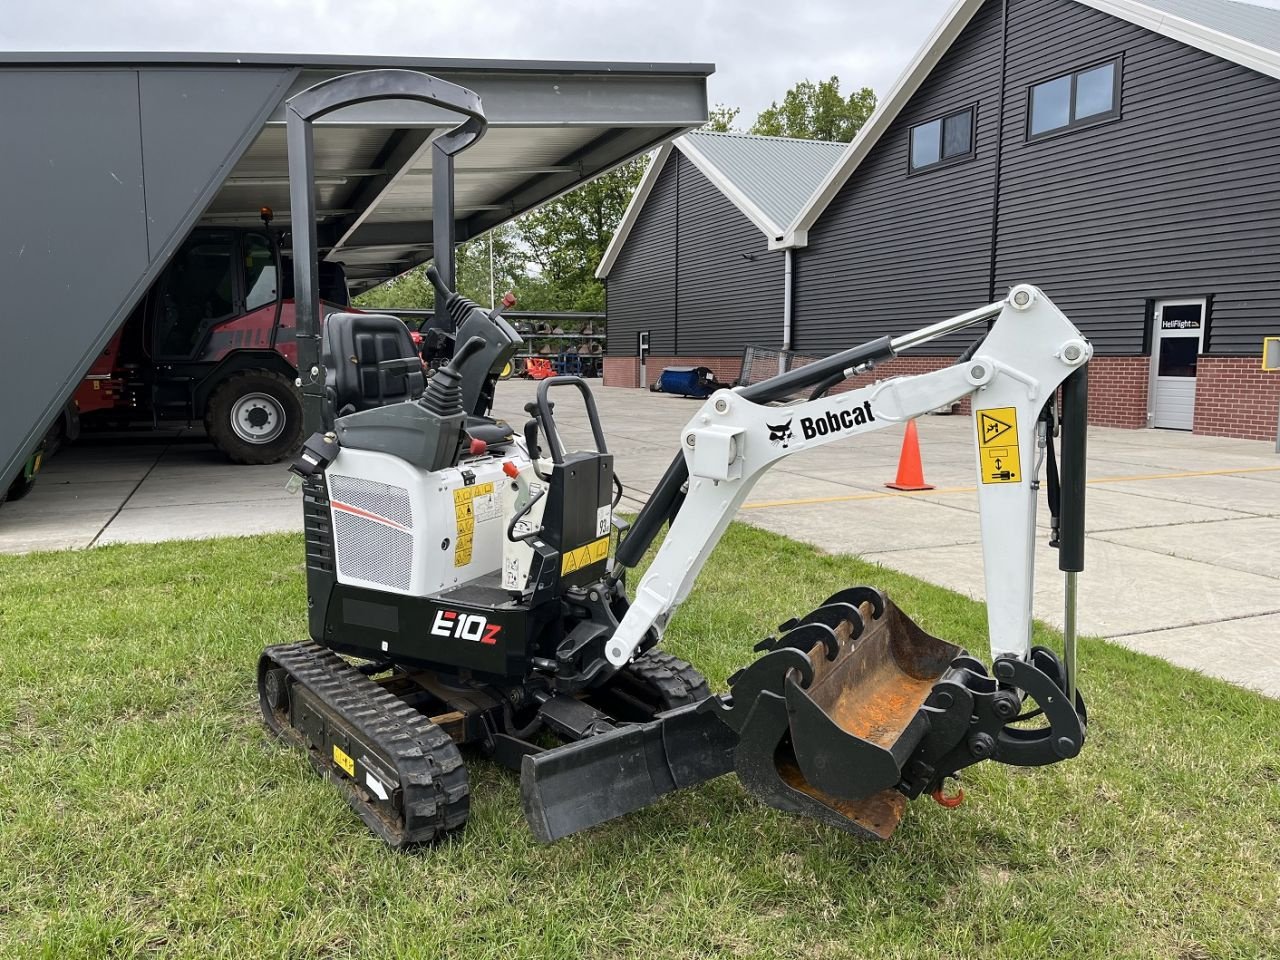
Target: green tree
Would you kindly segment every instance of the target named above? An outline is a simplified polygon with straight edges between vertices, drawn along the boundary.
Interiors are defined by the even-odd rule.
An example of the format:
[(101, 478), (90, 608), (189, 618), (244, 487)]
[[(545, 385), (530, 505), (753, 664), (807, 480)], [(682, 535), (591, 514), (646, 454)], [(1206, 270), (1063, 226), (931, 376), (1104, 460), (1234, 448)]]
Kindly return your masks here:
[(798, 83), (786, 92), (780, 106), (776, 101), (759, 114), (750, 132), (763, 135), (846, 142), (851, 141), (875, 108), (876, 98), (872, 88), (864, 87), (845, 97), (841, 95), (839, 77), (832, 76), (829, 80), (815, 84), (806, 79)]
[(536, 270), (517, 292), (522, 308), (534, 310), (567, 310), (600, 311), (604, 306), (603, 286), (594, 278), (594, 273), (648, 163), (647, 158), (639, 158), (622, 165), (519, 219), (516, 226), (523, 248)]
[[(456, 251), (455, 270), (459, 292), (481, 305), (492, 306), (490, 291), (490, 244), (492, 244), (493, 290), (496, 299), (500, 299), (507, 290), (514, 290), (518, 296), (527, 276), (526, 257), (521, 248), (517, 230), (512, 224), (504, 224), (477, 238), (459, 245)], [(367, 291), (355, 299), (359, 307), (388, 309), (392, 308), (433, 309), (435, 300), (434, 290), (426, 276), (426, 263)]]
[(734, 122), (741, 111), (739, 107), (730, 107), (721, 103), (710, 109), (707, 123), (702, 126), (701, 130), (721, 133), (734, 132)]

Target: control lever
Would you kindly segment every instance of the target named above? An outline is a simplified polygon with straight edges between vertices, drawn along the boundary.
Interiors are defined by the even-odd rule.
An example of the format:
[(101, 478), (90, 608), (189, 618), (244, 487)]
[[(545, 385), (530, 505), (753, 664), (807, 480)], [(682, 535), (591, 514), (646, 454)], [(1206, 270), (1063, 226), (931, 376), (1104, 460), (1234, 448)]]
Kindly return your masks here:
[(500, 302), (494, 306), (488, 314), (489, 320), (496, 320), (502, 315), (503, 311), (516, 305), (517, 299), (512, 291), (507, 291), (503, 296)]

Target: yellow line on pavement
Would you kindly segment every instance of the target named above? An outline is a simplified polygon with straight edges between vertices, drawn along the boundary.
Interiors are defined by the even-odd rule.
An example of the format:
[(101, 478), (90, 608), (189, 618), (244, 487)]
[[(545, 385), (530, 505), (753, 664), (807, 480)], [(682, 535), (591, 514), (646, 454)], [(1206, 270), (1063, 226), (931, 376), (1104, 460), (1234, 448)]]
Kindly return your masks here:
[(801, 505), (870, 500), (974, 492), (975, 486), (940, 488), (923, 491), (901, 491), (867, 492), (859, 494), (824, 497), (753, 502), (745, 503), (741, 509), (746, 510)]
[[(779, 507), (911, 497), (942, 495), (975, 492), (975, 486), (940, 488), (924, 491), (874, 491), (848, 495), (752, 502), (743, 505), (742, 510), (766, 509)], [(1095, 478), (1087, 481), (1088, 485), (1202, 477), (1280, 471), (1280, 465), (1272, 466), (1246, 467), (1239, 468)]]

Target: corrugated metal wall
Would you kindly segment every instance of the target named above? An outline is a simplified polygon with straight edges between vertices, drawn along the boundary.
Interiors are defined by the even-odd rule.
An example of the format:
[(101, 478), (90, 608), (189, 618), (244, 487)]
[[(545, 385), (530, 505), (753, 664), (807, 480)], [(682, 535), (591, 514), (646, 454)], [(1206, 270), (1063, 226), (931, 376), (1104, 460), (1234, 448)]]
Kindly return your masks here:
[(736, 354), (747, 344), (776, 348), (782, 343), (784, 255), (781, 251), (768, 252), (766, 236), (749, 220), (683, 155), (679, 156), (680, 169), (677, 298), (677, 345), (681, 354), (710, 356)]
[(649, 329), (653, 353), (708, 356), (737, 354), (747, 344), (777, 348), (781, 342), (783, 318), (783, 253), (768, 251), (766, 237), (684, 156), (674, 150), (653, 188), (618, 259), (608, 277), (608, 347), (611, 356), (630, 356), (636, 353), (636, 332)]
[(607, 279), (607, 352), (613, 356), (634, 356), (637, 352), (637, 332), (650, 330), (650, 347), (655, 354), (675, 353), (675, 304), (678, 165), (673, 154), (660, 172), (624, 246)]

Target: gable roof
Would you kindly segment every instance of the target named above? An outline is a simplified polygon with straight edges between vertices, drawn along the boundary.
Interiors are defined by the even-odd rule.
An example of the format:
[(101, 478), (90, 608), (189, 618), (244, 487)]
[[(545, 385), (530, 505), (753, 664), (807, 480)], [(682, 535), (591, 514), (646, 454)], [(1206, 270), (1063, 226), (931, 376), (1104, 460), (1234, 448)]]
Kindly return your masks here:
[(809, 198), (845, 153), (845, 143), (695, 130), (662, 147), (654, 156), (596, 270), (597, 279), (606, 277), (623, 248), (645, 202), (673, 149), (678, 150), (767, 237), (771, 245), (780, 240)]
[[(1071, 0), (1274, 78), (1280, 79), (1280, 11), (1235, 0)], [(780, 238), (770, 243), (771, 248), (805, 245), (810, 228), (902, 110), (985, 0), (956, 0), (852, 142)]]

